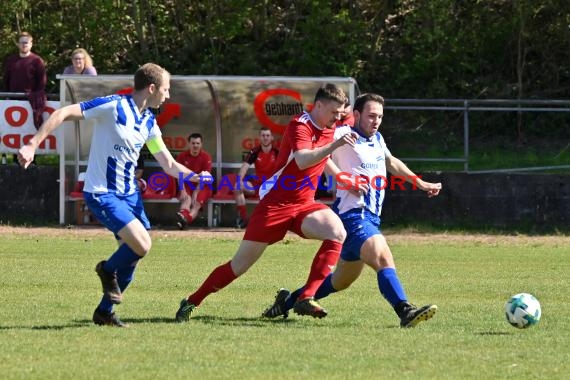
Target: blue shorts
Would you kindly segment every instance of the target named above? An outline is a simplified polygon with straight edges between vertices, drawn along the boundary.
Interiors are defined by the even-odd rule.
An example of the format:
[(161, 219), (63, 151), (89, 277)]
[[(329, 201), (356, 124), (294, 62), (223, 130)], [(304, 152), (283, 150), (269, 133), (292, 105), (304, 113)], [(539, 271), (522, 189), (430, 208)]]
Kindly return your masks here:
[(339, 215), (347, 232), (347, 236), (344, 242), (340, 257), (346, 261), (355, 261), (360, 260), (360, 250), (365, 241), (374, 235), (381, 234), (380, 230), (381, 218), (368, 210), (354, 209)]
[(84, 198), (87, 205), (92, 214), (107, 228), (113, 232), (118, 239), (117, 233), (126, 225), (136, 218), (140, 221), (148, 231), (150, 228), (150, 223), (144, 209), (141, 193), (138, 191), (131, 195), (120, 195), (113, 193), (107, 193), (99, 194), (84, 192)]

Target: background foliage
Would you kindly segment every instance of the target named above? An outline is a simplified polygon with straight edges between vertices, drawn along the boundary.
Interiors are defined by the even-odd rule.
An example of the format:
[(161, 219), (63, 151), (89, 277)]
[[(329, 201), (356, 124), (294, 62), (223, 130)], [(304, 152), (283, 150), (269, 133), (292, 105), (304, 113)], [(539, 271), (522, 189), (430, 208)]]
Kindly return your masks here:
[[(98, 72), (104, 74), (132, 73), (142, 63), (153, 61), (166, 67), (171, 73), (181, 75), (269, 75), (302, 76), (353, 76), (362, 90), (377, 92), (390, 99), (406, 98), (485, 99), (564, 99), (570, 96), (570, 2), (558, 0), (291, 0), (12, 0), (4, 3), (0, 16), (0, 58), (16, 51), (14, 44), (16, 33), (23, 29), (34, 34), (34, 50), (44, 58), (48, 66), (49, 92), (59, 92), (55, 76), (70, 64), (70, 52), (77, 47), (85, 47), (92, 55)], [(566, 142), (570, 136), (568, 114), (495, 114), (483, 114), (472, 122), (473, 138), (500, 145), (513, 139), (522, 148), (531, 138), (540, 140), (533, 148), (540, 155), (542, 141), (553, 136), (557, 155), (569, 147)], [(398, 119), (391, 118), (394, 136), (400, 130), (413, 131), (430, 130), (432, 137), (420, 134), (412, 140), (445, 142), (444, 150), (461, 152), (460, 115), (431, 116)], [(398, 152), (414, 155), (403, 146)], [(443, 126), (441, 131), (435, 132), (434, 125)]]
[(15, 34), (20, 30), (27, 30), (35, 36), (34, 48), (47, 62), (51, 86), (56, 86), (55, 77), (68, 64), (70, 51), (76, 47), (83, 47), (92, 53), (98, 71), (102, 73), (129, 73), (145, 61), (155, 61), (176, 74), (247, 75), (338, 75), (355, 77), (363, 89), (388, 94), (392, 98), (473, 98), (477, 97), (506, 98), (564, 98), (570, 91), (570, 53), (568, 47), (570, 36), (570, 5), (563, 0), (474, 0), (457, 2), (453, 0), (299, 0), (227, 0), (223, 1), (157, 0), (14, 0), (4, 4), (0, 19), (0, 56), (15, 52)]

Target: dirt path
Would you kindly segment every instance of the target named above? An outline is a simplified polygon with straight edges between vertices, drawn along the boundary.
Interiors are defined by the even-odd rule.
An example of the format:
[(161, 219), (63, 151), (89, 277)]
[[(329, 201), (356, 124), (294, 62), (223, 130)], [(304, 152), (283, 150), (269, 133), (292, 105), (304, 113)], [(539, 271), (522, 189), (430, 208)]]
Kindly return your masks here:
[[(523, 235), (500, 235), (478, 234), (448, 233), (423, 233), (415, 231), (404, 231), (400, 230), (396, 232), (386, 232), (386, 236), (391, 243), (407, 241), (421, 243), (446, 243), (471, 241), (486, 244), (516, 244), (520, 245), (533, 244), (550, 244), (554, 245), (561, 244), (570, 246), (570, 236), (556, 235), (535, 236)], [(7, 236), (13, 235), (34, 237), (39, 236), (63, 236), (81, 238), (104, 236), (112, 238), (111, 233), (102, 227), (18, 227), (0, 226), (0, 234)], [(194, 229), (183, 231), (172, 229), (157, 229), (150, 232), (154, 238), (162, 237), (191, 238), (226, 238), (240, 240), (243, 236), (243, 231), (231, 228), (217, 228), (215, 229)], [(291, 234), (287, 238), (296, 239), (297, 235)]]

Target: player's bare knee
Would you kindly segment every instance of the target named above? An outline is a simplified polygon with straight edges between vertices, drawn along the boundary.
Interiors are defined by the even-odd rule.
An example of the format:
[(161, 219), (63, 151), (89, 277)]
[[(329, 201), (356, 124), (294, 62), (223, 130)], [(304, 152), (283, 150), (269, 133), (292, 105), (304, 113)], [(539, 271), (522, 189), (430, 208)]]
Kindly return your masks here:
[(152, 246), (152, 243), (150, 239), (143, 239), (140, 241), (138, 241), (136, 247), (133, 247), (133, 249), (138, 256), (144, 257), (150, 250)]
[(333, 235), (334, 237), (330, 239), (342, 243), (343, 243), (346, 238), (347, 234), (346, 231), (342, 225), (340, 225), (333, 229)]

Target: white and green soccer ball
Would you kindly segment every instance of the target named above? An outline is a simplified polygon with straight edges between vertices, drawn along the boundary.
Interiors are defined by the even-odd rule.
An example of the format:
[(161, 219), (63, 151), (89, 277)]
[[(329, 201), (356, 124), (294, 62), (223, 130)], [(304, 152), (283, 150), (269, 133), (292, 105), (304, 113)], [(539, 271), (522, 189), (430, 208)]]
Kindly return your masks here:
[(519, 293), (510, 298), (505, 305), (505, 312), (507, 321), (513, 326), (520, 329), (528, 328), (538, 323), (541, 317), (541, 307), (539, 302), (533, 295), (526, 293)]

